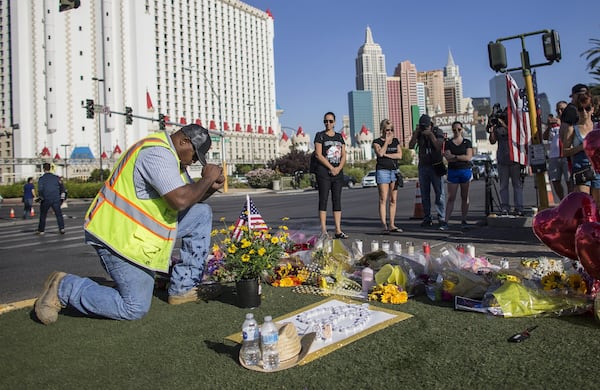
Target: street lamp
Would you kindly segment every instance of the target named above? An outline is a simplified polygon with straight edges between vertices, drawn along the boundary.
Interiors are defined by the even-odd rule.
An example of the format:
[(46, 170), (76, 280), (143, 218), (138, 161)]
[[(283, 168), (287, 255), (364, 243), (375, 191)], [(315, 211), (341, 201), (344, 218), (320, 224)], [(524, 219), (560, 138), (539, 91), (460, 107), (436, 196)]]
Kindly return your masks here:
[[(99, 150), (100, 172), (100, 181), (104, 181), (103, 173), (102, 156), (102, 132), (100, 118), (98, 115), (98, 121), (99, 143)], [(92, 80), (96, 81), (98, 86), (97, 91), (96, 98), (99, 103), (99, 83), (105, 81), (104, 79), (95, 77), (92, 77)], [(103, 105), (104, 103), (104, 98), (103, 100)], [(106, 122), (106, 117), (105, 120)]]
[(209, 86), (213, 95), (217, 98), (218, 104), (219, 105), (218, 110), (219, 122), (221, 141), (221, 160), (223, 172), (225, 180), (223, 190), (224, 193), (228, 192), (228, 179), (226, 159), (224, 124), (222, 118), (222, 104), (220, 95), (216, 92), (212, 83), (207, 77), (206, 74), (196, 69), (189, 67), (183, 67), (183, 69), (191, 72), (195, 72), (203, 76), (204, 80)]
[(62, 147), (64, 147), (64, 158), (65, 180), (69, 179), (68, 178), (68, 170), (67, 147), (69, 147), (72, 145), (68, 144), (61, 144)]

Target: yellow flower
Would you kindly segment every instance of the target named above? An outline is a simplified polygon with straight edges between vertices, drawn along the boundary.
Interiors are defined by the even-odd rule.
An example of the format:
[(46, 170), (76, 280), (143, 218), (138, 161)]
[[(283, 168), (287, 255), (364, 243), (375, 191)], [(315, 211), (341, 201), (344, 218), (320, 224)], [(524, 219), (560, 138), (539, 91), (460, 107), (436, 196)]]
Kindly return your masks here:
[(258, 249), (258, 254), (259, 256), (263, 256), (266, 252), (266, 249), (263, 247), (262, 247)]
[(225, 222), (225, 217), (221, 217), (220, 220), (220, 222)]
[(219, 230), (217, 229), (213, 229), (211, 232), (211, 237), (212, 237), (216, 236), (219, 232)]
[(228, 252), (231, 254), (235, 254), (238, 248), (234, 245), (232, 245), (228, 247)]
[(278, 237), (275, 236), (270, 239), (270, 240), (272, 244), (278, 244), (280, 241)]
[(212, 249), (213, 253), (216, 252), (218, 252), (220, 249), (219, 245), (216, 243), (214, 243)]
[(241, 247), (242, 249), (250, 247), (252, 243), (250, 240), (244, 238), (244, 239), (241, 240)]
[(250, 259), (250, 255), (248, 254), (244, 254), (241, 256), (241, 260), (244, 262), (248, 262)]

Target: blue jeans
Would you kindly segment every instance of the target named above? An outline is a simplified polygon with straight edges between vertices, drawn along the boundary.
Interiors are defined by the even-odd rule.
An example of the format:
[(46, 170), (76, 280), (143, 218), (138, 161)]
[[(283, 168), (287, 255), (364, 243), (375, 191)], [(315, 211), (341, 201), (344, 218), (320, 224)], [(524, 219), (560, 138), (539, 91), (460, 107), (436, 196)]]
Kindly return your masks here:
[(57, 223), (60, 230), (64, 229), (64, 221), (62, 211), (60, 207), (60, 198), (55, 200), (44, 200), (41, 202), (38, 229), (39, 232), (44, 232), (45, 230), (46, 220), (49, 209), (52, 208), (56, 217)]
[(516, 211), (523, 211), (523, 183), (521, 179), (521, 167), (519, 163), (512, 162), (507, 165), (503, 164), (498, 164), (499, 187), (500, 203), (501, 211), (510, 212), (509, 191), (509, 179), (512, 184), (514, 207)]
[[(69, 274), (64, 277), (59, 286), (58, 294), (61, 304), (65, 306), (72, 306), (83, 314), (121, 320), (132, 320), (141, 318), (149, 311), (153, 293), (155, 272), (144, 268), (128, 261), (106, 247), (94, 245), (104, 268), (116, 283), (116, 288), (102, 286), (90, 279)], [(209, 205), (203, 204), (196, 204), (179, 215), (177, 238), (181, 238), (180, 262), (173, 267), (170, 280), (169, 295), (179, 295), (188, 291), (202, 280), (204, 266), (210, 247), (210, 234), (212, 227), (212, 211)]]
[(431, 187), (433, 187), (435, 195), (435, 204), (438, 217), (439, 220), (445, 220), (445, 192), (443, 182), (443, 177), (438, 176), (435, 172), (434, 168), (430, 165), (419, 165), (418, 172), (422, 203), (424, 211), (424, 220), (432, 221), (431, 212)]

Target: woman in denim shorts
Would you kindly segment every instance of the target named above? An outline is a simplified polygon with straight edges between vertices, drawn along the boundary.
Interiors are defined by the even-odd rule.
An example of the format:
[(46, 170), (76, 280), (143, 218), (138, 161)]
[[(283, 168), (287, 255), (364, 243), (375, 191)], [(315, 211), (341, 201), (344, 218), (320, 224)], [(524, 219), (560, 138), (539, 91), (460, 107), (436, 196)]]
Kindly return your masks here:
[(463, 138), (463, 126), (461, 122), (455, 121), (452, 125), (453, 138), (449, 140), (446, 140), (444, 144), (444, 155), (448, 163), (447, 185), (448, 191), (448, 195), (445, 216), (445, 220), (440, 223), (440, 230), (445, 230), (449, 229), (448, 222), (454, 207), (454, 203), (459, 186), (461, 190), (461, 212), (462, 220), (461, 224), (463, 228), (467, 227), (467, 223), (466, 219), (469, 207), (469, 192), (470, 182), (472, 178), (472, 167), (471, 160), (473, 156), (472, 144), (470, 140)]
[[(379, 198), (379, 214), (383, 229), (382, 234), (388, 234), (391, 232), (402, 232), (402, 229), (395, 226), (396, 205), (397, 195), (396, 174), (398, 170), (397, 160), (402, 158), (402, 152), (399, 141), (395, 136), (393, 124), (387, 119), (383, 119), (380, 124), (381, 136), (373, 141), (372, 145), (375, 151), (377, 157), (376, 170), (376, 180), (378, 188)], [(387, 223), (387, 218), (386, 213), (389, 199), (389, 226)]]

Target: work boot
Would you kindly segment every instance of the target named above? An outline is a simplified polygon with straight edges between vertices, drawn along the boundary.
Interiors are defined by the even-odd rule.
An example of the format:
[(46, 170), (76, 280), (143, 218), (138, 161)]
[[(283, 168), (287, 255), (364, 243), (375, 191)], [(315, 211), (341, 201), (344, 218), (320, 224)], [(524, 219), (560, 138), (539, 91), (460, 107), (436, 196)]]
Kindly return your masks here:
[(196, 302), (202, 300), (209, 300), (217, 298), (222, 292), (222, 288), (221, 284), (217, 282), (214, 283), (210, 282), (202, 283), (196, 286), (184, 293), (179, 295), (169, 295), (168, 299), (168, 303), (174, 305), (182, 304), (190, 302)]
[(59, 311), (63, 308), (58, 297), (58, 289), (60, 281), (67, 275), (63, 272), (54, 271), (47, 279), (44, 285), (44, 289), (39, 297), (35, 302), (34, 309), (37, 317), (43, 324), (47, 325), (56, 322)]

